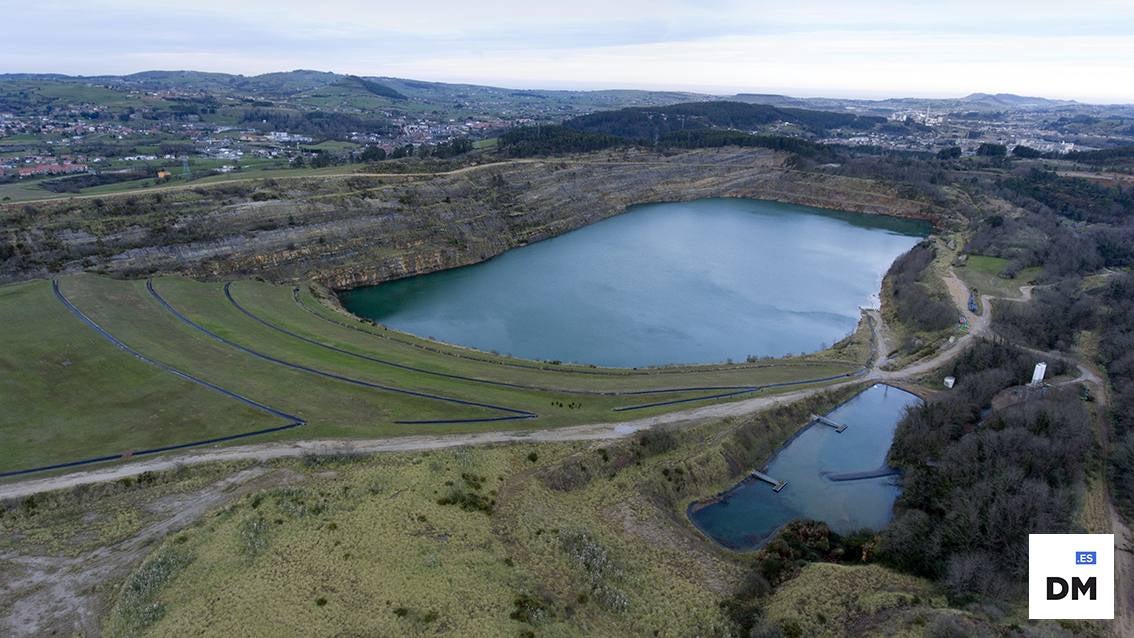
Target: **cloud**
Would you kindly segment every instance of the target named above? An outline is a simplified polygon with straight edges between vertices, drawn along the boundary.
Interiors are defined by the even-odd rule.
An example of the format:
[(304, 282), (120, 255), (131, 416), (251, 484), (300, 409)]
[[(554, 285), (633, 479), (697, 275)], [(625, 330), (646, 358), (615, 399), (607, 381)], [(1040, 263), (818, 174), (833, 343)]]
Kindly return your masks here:
[(1005, 91), (1093, 100), (1134, 101), (1134, 87), (1115, 79), (1134, 76), (1134, 3), (1104, 0), (1080, 2), (957, 0), (950, 2), (907, 0), (897, 11), (892, 2), (858, 0), (805, 2), (591, 0), (557, 3), (510, 0), (483, 3), (444, 1), (417, 3), (275, 0), (202, 0), (189, 4), (95, 0), (80, 4), (49, 1), (28, 4), (8, 15), (5, 46), (0, 51), (0, 70), (101, 74), (167, 68), (253, 73), (300, 68), (523, 86), (711, 88), (728, 92), (772, 90), (816, 94), (961, 94), (973, 91)]

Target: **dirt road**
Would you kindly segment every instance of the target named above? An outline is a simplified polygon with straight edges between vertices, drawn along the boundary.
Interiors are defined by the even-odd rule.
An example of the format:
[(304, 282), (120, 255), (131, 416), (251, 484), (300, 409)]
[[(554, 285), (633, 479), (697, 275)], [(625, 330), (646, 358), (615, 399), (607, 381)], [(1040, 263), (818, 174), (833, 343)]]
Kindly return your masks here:
[(22, 498), (37, 493), (74, 487), (78, 485), (111, 481), (149, 471), (153, 472), (212, 462), (239, 460), (266, 460), (315, 454), (353, 453), (368, 454), (423, 451), (455, 447), (522, 442), (552, 442), (615, 439), (631, 436), (640, 431), (667, 424), (685, 424), (716, 418), (748, 414), (802, 398), (821, 391), (863, 381), (861, 377), (836, 384), (726, 403), (716, 404), (619, 423), (603, 423), (542, 430), (491, 431), (467, 434), (412, 436), (365, 440), (314, 440), (256, 444), (204, 450), (191, 453), (161, 456), (103, 468), (0, 485), (0, 500)]
[[(200, 450), (194, 452), (155, 457), (93, 470), (0, 484), (0, 500), (22, 498), (32, 494), (118, 479), (148, 471), (163, 471), (182, 465), (194, 465), (227, 460), (261, 460), (348, 451), (361, 454), (419, 451), (455, 447), (519, 442), (578, 441), (623, 438), (656, 426), (686, 424), (708, 419), (751, 414), (785, 402), (793, 401), (831, 388), (864, 381), (898, 382), (920, 376), (947, 363), (957, 356), (973, 338), (990, 333), (991, 305), (989, 295), (982, 296), (985, 312), (979, 316), (967, 310), (968, 288), (951, 270), (945, 278), (951, 296), (969, 323), (969, 332), (943, 351), (895, 371), (880, 370), (887, 351), (886, 332), (880, 313), (871, 314), (877, 356), (870, 371), (864, 376), (831, 385), (725, 403), (716, 404), (619, 423), (601, 423), (555, 429), (490, 431), (469, 434), (413, 436), (366, 440), (315, 440), (259, 444)], [(1023, 293), (1030, 299), (1030, 288)], [(1090, 381), (1102, 382), (1096, 377)]]
[(194, 491), (157, 500), (143, 508), (156, 519), (135, 535), (125, 540), (71, 556), (31, 555), (0, 551), (0, 636), (99, 635), (107, 592), (100, 586), (124, 577), (166, 536), (186, 527), (212, 509), (246, 494), (270, 487), (302, 480), (302, 474), (286, 469), (272, 471), (262, 467), (251, 467)]

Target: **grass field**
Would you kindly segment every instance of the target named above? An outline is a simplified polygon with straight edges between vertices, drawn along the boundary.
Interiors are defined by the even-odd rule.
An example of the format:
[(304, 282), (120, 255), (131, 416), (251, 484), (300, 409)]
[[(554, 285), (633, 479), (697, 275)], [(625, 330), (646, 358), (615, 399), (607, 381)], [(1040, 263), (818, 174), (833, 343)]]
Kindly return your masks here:
[[(177, 187), (190, 188), (211, 183), (271, 178), (300, 177), (316, 177), (331, 174), (347, 174), (365, 169), (365, 164), (348, 164), (315, 169), (309, 168), (293, 168), (284, 160), (248, 158), (238, 162), (229, 160), (194, 159), (191, 169), (196, 176), (223, 165), (240, 163), (241, 172), (216, 174), (186, 182), (180, 179), (181, 168), (178, 162), (151, 162), (155, 168), (160, 164), (174, 173), (176, 179), (159, 184), (150, 178), (86, 188), (76, 194), (52, 192), (41, 187), (39, 183), (48, 179), (58, 179), (59, 175), (38, 180), (24, 180), (0, 185), (0, 202), (11, 203), (49, 199), (64, 199), (77, 196), (89, 197), (134, 192), (145, 192), (149, 189)], [(137, 164), (123, 164), (124, 167)]]
[[(785, 634), (822, 638), (858, 635), (919, 636), (932, 623), (929, 619), (939, 614), (961, 616), (960, 612), (946, 609), (946, 599), (930, 581), (892, 571), (877, 565), (850, 566), (827, 563), (813, 563), (806, 566), (798, 576), (776, 591), (765, 609), (765, 619), (786, 629)], [(973, 626), (961, 624), (965, 628), (972, 630)]]
[(203, 438), (248, 429), (269, 427), (279, 420), (237, 403), (228, 401), (199, 386), (181, 380), (119, 351), (70, 315), (55, 299), (47, 282), (34, 282), (0, 287), (0, 323), (17, 329), (5, 330), (0, 355), (0, 403), (4, 404), (0, 427), (5, 445), (0, 446), (0, 472), (163, 444), (188, 436)]
[(968, 255), (963, 266), (955, 267), (955, 272), (971, 287), (975, 287), (983, 294), (989, 294), (1002, 297), (1020, 297), (1020, 286), (1026, 285), (1039, 275), (1042, 269), (1037, 267), (1024, 269), (1019, 272), (1014, 279), (1007, 279), (999, 276), (1009, 261), (1002, 258), (979, 255)]
[[(702, 404), (701, 398), (722, 392), (717, 386), (744, 388), (847, 374), (859, 368), (866, 357), (864, 343), (853, 341), (813, 357), (743, 365), (630, 370), (562, 366), (505, 358), (428, 341), (366, 324), (327, 306), (305, 289), (295, 299), (292, 287), (242, 280), (231, 285), (232, 300), (273, 328), (245, 314), (226, 297), (223, 283), (200, 283), (178, 278), (156, 278), (152, 288), (187, 320), (224, 338), (225, 343), (179, 319), (147, 290), (147, 283), (83, 275), (60, 278), (60, 290), (79, 310), (137, 352), (213, 384), (306, 421), (304, 426), (254, 439), (260, 441), (294, 438), (366, 438), (427, 433), (467, 432), (489, 429), (539, 428), (632, 419)], [(0, 288), (0, 321), (23, 328), (0, 337), (1, 406), (0, 431), (9, 444), (0, 449), (0, 472), (236, 434), (281, 425), (281, 419), (148, 364), (117, 348), (75, 317), (53, 295), (49, 281), (35, 281)], [(457, 422), (513, 416), (531, 413), (535, 418), (501, 422)], [(622, 412), (615, 409), (684, 399), (693, 401)], [(421, 424), (399, 423), (428, 420), (456, 422)], [(766, 394), (790, 387), (759, 389)], [(291, 367), (264, 358), (286, 361)]]
[[(745, 463), (765, 459), (811, 410), (823, 410), (844, 397), (834, 395), (768, 416), (720, 420), (680, 430), (653, 442), (641, 438), (605, 443), (557, 443), (457, 449), (410, 455), (282, 460), (277, 467), (301, 473), (285, 486), (249, 495), (165, 541), (127, 581), (153, 584), (145, 598), (123, 591), (105, 626), (107, 635), (191, 635), (204, 631), (223, 634), (387, 635), (540, 636), (606, 635), (726, 635), (730, 627), (717, 604), (731, 592), (745, 570), (745, 557), (719, 549), (703, 540), (683, 516), (685, 504), (736, 479), (725, 455), (740, 454)], [(11, 530), (35, 537), (38, 521), (17, 512), (10, 514)], [(751, 441), (744, 453), (737, 451), (740, 439)], [(841, 599), (854, 602), (853, 588)], [(919, 593), (929, 586), (913, 583)]]

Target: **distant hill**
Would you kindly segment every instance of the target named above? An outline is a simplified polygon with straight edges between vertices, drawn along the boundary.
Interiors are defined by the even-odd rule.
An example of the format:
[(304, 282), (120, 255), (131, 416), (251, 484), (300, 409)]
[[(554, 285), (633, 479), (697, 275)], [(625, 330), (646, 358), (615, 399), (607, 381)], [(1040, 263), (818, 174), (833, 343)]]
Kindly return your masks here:
[(808, 108), (809, 102), (806, 98), (798, 98), (784, 95), (774, 94), (741, 93), (736, 95), (732, 98), (736, 101), (775, 106), (783, 106), (801, 108)]
[(636, 139), (655, 139), (676, 132), (696, 129), (721, 128), (750, 131), (778, 123), (793, 124), (813, 134), (822, 135), (835, 128), (866, 130), (885, 123), (885, 118), (844, 113), (778, 107), (730, 101), (712, 101), (708, 102), (685, 103), (659, 107), (639, 107), (597, 112), (567, 120), (563, 126), (580, 131)]
[(899, 111), (930, 109), (936, 111), (971, 111), (986, 112), (1069, 108), (1090, 106), (1069, 100), (1056, 100), (1039, 97), (1030, 97), (1004, 93), (1000, 94), (975, 93), (959, 98), (889, 98), (876, 100), (847, 98), (802, 98), (773, 94), (742, 93), (728, 99), (742, 102), (775, 106), (867, 114), (886, 115)]
[[(154, 70), (119, 76), (69, 76), (58, 74), (0, 74), (0, 104), (18, 113), (30, 112), (25, 107), (43, 108), (52, 103), (68, 103), (81, 95), (84, 101), (123, 106), (125, 101), (138, 100), (139, 96), (122, 96), (127, 91), (204, 93), (214, 97), (254, 102), (258, 106), (276, 105), (286, 100), (286, 109), (357, 112), (372, 109), (390, 111), (409, 109), (418, 112), (422, 104), (448, 117), (487, 115), (536, 116), (564, 118), (580, 113), (633, 106), (658, 106), (676, 103), (716, 99), (709, 95), (677, 91), (605, 90), (584, 91), (566, 90), (519, 89), (479, 85), (436, 82), (379, 76), (358, 76), (303, 69), (250, 76), (182, 70)], [(35, 95), (34, 101), (19, 97), (30, 92)], [(4, 100), (5, 92), (17, 98), (9, 103)], [(91, 87), (108, 90), (118, 94), (87, 90)], [(44, 91), (48, 84), (57, 88)]]
[(346, 76), (346, 78), (337, 82), (336, 85), (352, 87), (357, 87), (370, 93), (378, 96), (398, 100), (404, 100), (408, 99), (405, 95), (381, 83), (356, 76)]
[(1055, 100), (1046, 98), (1023, 96), (1005, 93), (992, 94), (980, 93), (974, 93), (959, 99), (964, 103), (975, 103), (1010, 108), (1022, 109), (1043, 108), (1049, 108), (1056, 106), (1078, 104), (1073, 100)]
[[(744, 93), (727, 98), (700, 93), (675, 91), (523, 89), (378, 76), (360, 76), (302, 69), (249, 76), (184, 70), (154, 70), (119, 76), (69, 76), (58, 74), (0, 74), (0, 111), (23, 115), (47, 115), (67, 105), (93, 104), (102, 117), (128, 118), (140, 111), (149, 120), (197, 118), (205, 122), (292, 126), (305, 134), (324, 135), (331, 131), (384, 131), (391, 116), (448, 121), (487, 118), (566, 124), (574, 130), (641, 140), (656, 140), (671, 133), (711, 128), (818, 137), (833, 129), (880, 131), (900, 134), (917, 127), (909, 122), (885, 124), (879, 121), (910, 110), (988, 117), (1013, 111), (1049, 111), (1055, 127), (1077, 135), (1129, 135), (1134, 128), (1119, 120), (1134, 116), (1134, 106), (1106, 106), (1007, 94), (978, 93), (955, 99), (901, 98), (873, 100), (837, 98), (802, 98), (778, 94)], [(329, 113), (346, 115), (334, 129), (313, 125), (315, 118), (327, 122)], [(1096, 117), (1095, 124), (1086, 123), (1080, 116)], [(637, 108), (614, 115), (602, 113)]]

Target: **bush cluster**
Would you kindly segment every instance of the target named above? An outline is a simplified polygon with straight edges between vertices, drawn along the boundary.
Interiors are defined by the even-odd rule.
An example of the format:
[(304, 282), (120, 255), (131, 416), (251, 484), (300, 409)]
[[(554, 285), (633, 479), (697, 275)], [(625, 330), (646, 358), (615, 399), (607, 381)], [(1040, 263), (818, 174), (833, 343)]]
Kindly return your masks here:
[(936, 256), (936, 249), (930, 241), (923, 241), (896, 260), (892, 265), (887, 274), (889, 280), (894, 310), (898, 321), (920, 331), (939, 331), (954, 325), (957, 321), (957, 312), (952, 302), (943, 296), (932, 293), (923, 281), (927, 269)]
[(1004, 389), (1028, 380), (1034, 357), (1003, 344), (981, 342), (953, 366), (958, 385), (944, 397), (910, 409), (899, 424), (891, 454), (891, 464), (904, 470), (903, 489), (894, 520), (884, 533), (880, 554), (890, 566), (943, 581), (954, 598), (985, 597), (1000, 599), (1018, 594), (1026, 576), (1028, 534), (1072, 532), (1076, 490), (1082, 486), (1091, 440), (1090, 418), (1074, 388), (1022, 391), (1022, 400), (998, 410), (991, 409), (991, 399)]

